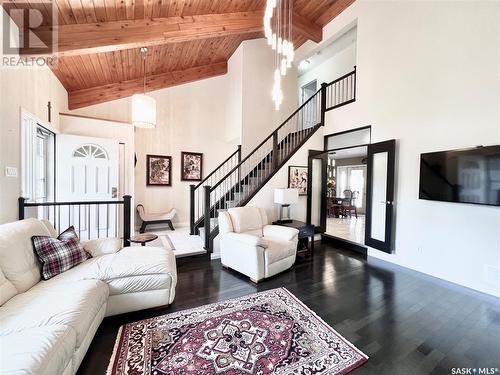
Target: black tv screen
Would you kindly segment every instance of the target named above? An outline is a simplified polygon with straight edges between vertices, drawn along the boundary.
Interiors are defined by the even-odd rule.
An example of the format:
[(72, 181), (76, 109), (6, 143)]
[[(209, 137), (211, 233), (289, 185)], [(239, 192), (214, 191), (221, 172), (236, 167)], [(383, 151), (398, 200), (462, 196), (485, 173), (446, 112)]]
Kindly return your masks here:
[(500, 206), (500, 145), (421, 154), (419, 198), (430, 200)]

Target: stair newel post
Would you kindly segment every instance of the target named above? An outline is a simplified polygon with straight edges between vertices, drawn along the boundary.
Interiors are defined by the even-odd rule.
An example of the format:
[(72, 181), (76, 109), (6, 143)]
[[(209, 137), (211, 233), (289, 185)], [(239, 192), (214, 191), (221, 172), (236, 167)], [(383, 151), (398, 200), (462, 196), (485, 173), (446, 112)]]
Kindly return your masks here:
[(353, 95), (353, 99), (356, 100), (356, 79), (357, 75), (356, 66), (354, 66), (354, 78)]
[(19, 197), (18, 200), (18, 218), (19, 220), (23, 220), (25, 217), (25, 204), (26, 198), (22, 197)]
[[(240, 190), (238, 187), (241, 181), (241, 166), (239, 166), (237, 170), (236, 181), (236, 191), (240, 192)], [(237, 156), (237, 164), (238, 166), (241, 162), (242, 151), (242, 146), (240, 145), (238, 145)], [(233, 198), (235, 199), (234, 195)]]
[(129, 195), (124, 195), (123, 198), (123, 233), (124, 247), (129, 247), (130, 245), (131, 227), (131, 198), (133, 198)]
[(277, 170), (279, 161), (278, 160), (278, 131), (275, 131), (273, 134), (273, 142), (272, 165), (273, 171)]
[(213, 252), (210, 248), (210, 233), (211, 229), (210, 227), (211, 215), (210, 194), (211, 190), (211, 186), (204, 186), (204, 237), (205, 249), (209, 252)]
[(322, 83), (321, 86), (321, 111), (321, 126), (324, 126), (325, 124), (326, 103), (327, 85), (327, 83)]
[(195, 186), (194, 184), (190, 184), (190, 235), (195, 235), (195, 190)]

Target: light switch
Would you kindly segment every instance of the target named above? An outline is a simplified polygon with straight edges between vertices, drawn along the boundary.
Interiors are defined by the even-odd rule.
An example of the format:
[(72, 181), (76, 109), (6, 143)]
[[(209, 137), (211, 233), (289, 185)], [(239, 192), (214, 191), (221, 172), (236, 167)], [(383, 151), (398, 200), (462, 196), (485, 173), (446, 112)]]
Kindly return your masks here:
[(17, 177), (17, 168), (15, 167), (5, 167), (5, 176), (8, 177)]

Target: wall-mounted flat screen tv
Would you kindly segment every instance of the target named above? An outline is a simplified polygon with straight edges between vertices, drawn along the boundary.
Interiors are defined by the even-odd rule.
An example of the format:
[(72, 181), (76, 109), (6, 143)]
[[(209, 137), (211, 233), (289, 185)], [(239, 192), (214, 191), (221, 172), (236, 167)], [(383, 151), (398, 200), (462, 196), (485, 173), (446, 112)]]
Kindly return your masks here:
[(500, 206), (500, 145), (429, 153), (421, 154), (419, 198), (422, 199), (451, 202), (476, 204)]

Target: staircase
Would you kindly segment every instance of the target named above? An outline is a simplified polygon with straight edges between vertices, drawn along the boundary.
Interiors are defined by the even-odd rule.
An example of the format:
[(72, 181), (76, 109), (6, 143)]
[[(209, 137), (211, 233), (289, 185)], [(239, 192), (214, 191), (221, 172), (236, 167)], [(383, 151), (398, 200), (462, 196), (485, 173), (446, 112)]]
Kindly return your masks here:
[(324, 124), (325, 112), (355, 101), (356, 93), (356, 68), (353, 71), (329, 83), (323, 83), (318, 91), (294, 112), (274, 131), (243, 159), (241, 157), (241, 146), (203, 180), (197, 185), (190, 185), (190, 233), (194, 235), (199, 234), (204, 240), (205, 248), (210, 254), (213, 250), (213, 241), (218, 234), (217, 211), (246, 205), (254, 196), (307, 141)]

